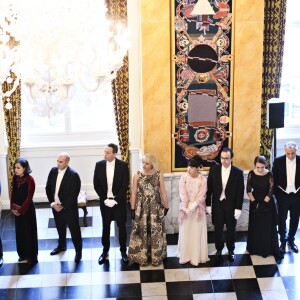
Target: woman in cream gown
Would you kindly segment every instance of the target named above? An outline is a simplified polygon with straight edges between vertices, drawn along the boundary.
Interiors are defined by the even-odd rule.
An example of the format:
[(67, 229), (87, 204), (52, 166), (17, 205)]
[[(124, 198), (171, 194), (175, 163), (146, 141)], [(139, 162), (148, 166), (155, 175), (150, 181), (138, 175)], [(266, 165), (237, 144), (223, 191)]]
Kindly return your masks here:
[(191, 264), (196, 266), (200, 263), (206, 263), (209, 259), (208, 255), (207, 232), (207, 226), (205, 210), (205, 202), (207, 187), (207, 179), (197, 171), (202, 164), (202, 160), (199, 156), (195, 156), (189, 160), (187, 172), (181, 177), (179, 186), (180, 198), (181, 200), (179, 214), (179, 237), (178, 242), (177, 257), (179, 257), (179, 263), (184, 264), (190, 262)]

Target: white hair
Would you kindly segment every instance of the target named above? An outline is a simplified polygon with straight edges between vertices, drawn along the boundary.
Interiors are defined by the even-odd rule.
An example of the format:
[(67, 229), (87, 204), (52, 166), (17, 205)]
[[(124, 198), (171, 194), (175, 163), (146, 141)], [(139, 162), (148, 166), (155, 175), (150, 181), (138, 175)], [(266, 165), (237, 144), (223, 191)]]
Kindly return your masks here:
[(298, 145), (293, 141), (289, 141), (285, 143), (284, 147), (285, 149), (288, 148), (292, 148), (296, 150), (298, 149)]

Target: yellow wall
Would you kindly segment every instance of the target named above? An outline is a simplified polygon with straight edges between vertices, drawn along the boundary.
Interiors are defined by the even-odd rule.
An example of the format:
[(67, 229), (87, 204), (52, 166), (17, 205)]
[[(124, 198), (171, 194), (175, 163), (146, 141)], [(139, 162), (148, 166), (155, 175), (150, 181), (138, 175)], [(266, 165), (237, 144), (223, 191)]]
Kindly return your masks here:
[[(141, 0), (142, 46), (142, 77), (144, 126), (143, 137), (143, 144), (144, 152), (154, 154), (158, 159), (160, 169), (164, 172), (171, 172), (171, 51), (171, 11), (170, 7), (173, 0)], [(263, 14), (263, 1), (259, 0), (248, 1), (244, 0), (235, 0), (234, 43), (234, 68), (233, 95), (234, 99), (233, 112), (233, 150), (235, 154), (234, 164), (244, 169), (251, 169), (254, 156), (259, 154), (260, 115), (262, 60)]]

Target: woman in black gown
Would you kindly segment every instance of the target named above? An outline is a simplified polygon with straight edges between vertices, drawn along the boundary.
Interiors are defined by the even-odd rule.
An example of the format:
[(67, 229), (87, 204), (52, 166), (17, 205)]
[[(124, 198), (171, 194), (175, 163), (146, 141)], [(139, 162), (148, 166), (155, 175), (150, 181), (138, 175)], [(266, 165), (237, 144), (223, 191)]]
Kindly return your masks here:
[(37, 263), (38, 249), (37, 224), (35, 208), (33, 202), (33, 197), (35, 189), (35, 183), (33, 177), (29, 175), (31, 171), (28, 161), (23, 158), (17, 158), (14, 164), (14, 168), (13, 187), (11, 197), (11, 210), (15, 217), (16, 244), (19, 257), (19, 261), (27, 260), (28, 263)]
[(277, 259), (281, 257), (279, 250), (278, 237), (276, 228), (277, 222), (277, 213), (275, 203), (272, 195), (274, 184), (272, 173), (266, 169), (266, 158), (263, 156), (257, 156), (254, 161), (255, 169), (249, 172), (247, 182), (247, 193), (250, 199), (249, 221), (248, 230), (247, 250), (250, 254), (265, 257), (272, 255)]

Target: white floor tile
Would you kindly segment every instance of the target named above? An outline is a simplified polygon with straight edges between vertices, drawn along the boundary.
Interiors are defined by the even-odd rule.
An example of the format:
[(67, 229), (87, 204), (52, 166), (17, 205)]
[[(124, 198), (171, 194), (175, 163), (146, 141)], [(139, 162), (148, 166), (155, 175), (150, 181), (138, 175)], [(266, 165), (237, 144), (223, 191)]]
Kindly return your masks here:
[(142, 291), (142, 295), (147, 297), (147, 296), (152, 298), (152, 296), (167, 296), (166, 283), (162, 282), (157, 282), (155, 283), (142, 283), (141, 286)]
[(179, 269), (166, 269), (164, 270), (165, 276), (165, 281), (168, 282), (185, 281), (189, 281), (189, 269), (186, 269), (183, 268)]
[(273, 277), (271, 278), (257, 278), (258, 283), (261, 291), (266, 291), (285, 290), (284, 284), (283, 283), (281, 277)]

